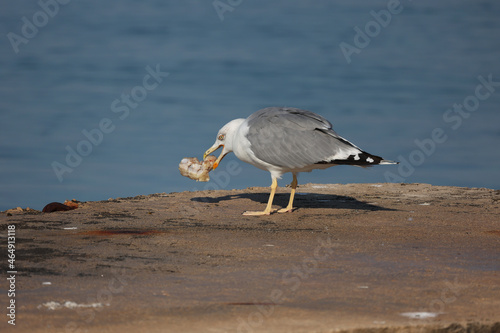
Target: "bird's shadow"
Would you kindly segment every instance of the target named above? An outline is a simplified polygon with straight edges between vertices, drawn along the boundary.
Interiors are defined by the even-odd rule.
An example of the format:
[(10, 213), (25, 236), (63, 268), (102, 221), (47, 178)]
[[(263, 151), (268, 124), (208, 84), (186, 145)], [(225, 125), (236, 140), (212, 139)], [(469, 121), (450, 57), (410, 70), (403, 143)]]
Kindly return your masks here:
[[(340, 209), (368, 210), (373, 211), (393, 211), (396, 209), (387, 208), (376, 205), (376, 203), (369, 203), (358, 200), (352, 197), (346, 196), (328, 194), (310, 193), (305, 194), (297, 193), (294, 200), (294, 207), (299, 208), (317, 208)], [(191, 198), (191, 201), (206, 203), (218, 203), (222, 201), (241, 199), (247, 199), (264, 204), (266, 204), (269, 197), (269, 193), (261, 192), (263, 193), (245, 193), (215, 197), (197, 197)], [(289, 193), (277, 193), (274, 198), (273, 205), (285, 207), (288, 203), (289, 197)]]

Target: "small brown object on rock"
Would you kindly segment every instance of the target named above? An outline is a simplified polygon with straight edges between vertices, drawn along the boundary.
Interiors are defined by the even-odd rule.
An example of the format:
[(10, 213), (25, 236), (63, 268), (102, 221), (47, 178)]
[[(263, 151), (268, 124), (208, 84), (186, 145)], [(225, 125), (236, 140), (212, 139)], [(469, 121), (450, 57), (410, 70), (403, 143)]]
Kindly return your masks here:
[[(53, 202), (48, 204), (43, 208), (42, 212), (49, 213), (59, 211), (66, 211), (75, 209), (79, 206), (75, 202), (76, 206), (71, 206), (61, 203), (57, 202)], [(68, 202), (67, 200), (65, 203)]]

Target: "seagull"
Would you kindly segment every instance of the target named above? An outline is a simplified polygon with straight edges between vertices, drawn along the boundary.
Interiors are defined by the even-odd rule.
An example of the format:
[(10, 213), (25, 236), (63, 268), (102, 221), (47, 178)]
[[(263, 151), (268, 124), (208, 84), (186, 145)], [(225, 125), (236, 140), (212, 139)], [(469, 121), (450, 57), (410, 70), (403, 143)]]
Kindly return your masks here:
[(337, 165), (351, 165), (363, 167), (386, 164), (397, 164), (397, 162), (386, 160), (380, 157), (367, 153), (339, 135), (332, 129), (332, 125), (327, 119), (313, 112), (296, 108), (284, 107), (267, 107), (252, 114), (247, 118), (234, 119), (222, 127), (218, 132), (215, 143), (204, 153), (204, 159), (210, 154), (222, 147), (222, 152), (214, 163), (213, 169), (217, 168), (223, 157), (232, 152), (241, 160), (259, 168), (270, 172), (272, 180), (270, 196), (266, 208), (262, 211), (246, 211), (242, 215), (269, 215), (274, 212), (272, 205), (275, 193), (278, 186), (277, 179), (281, 179), (282, 175), (289, 172), (293, 175), (290, 198), (287, 206), (277, 211), (279, 213), (292, 212), (294, 196), (297, 186), (297, 173), (302, 172), (310, 172), (315, 169), (324, 169)]

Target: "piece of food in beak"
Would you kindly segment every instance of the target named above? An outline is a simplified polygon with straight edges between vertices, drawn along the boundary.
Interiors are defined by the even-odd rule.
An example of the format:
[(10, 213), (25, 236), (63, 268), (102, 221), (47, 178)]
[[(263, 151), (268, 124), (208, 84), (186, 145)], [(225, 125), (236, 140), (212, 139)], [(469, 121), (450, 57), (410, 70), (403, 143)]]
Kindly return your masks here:
[(217, 158), (214, 156), (212, 155), (210, 155), (206, 157), (202, 164), (204, 169), (211, 171), (213, 168), (215, 162)]
[(183, 158), (180, 163), (179, 166), (179, 170), (182, 176), (189, 177), (189, 168), (193, 163), (198, 164), (200, 163), (196, 157), (192, 157), (190, 158)]
[(202, 163), (196, 157), (186, 158), (182, 159), (179, 165), (179, 170), (182, 175), (194, 180), (206, 182), (209, 181), (209, 173), (213, 168), (214, 163), (217, 157), (209, 155)]
[(202, 172), (202, 165), (201, 164), (193, 163), (189, 166), (188, 171), (188, 177), (192, 179), (199, 179), (200, 175)]

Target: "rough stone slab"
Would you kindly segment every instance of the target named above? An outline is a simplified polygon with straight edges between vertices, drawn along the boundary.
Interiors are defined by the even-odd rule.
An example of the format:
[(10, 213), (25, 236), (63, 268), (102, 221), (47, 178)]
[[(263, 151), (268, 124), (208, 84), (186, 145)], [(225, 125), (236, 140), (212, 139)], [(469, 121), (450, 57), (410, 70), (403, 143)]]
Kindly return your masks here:
[[(241, 216), (244, 210), (263, 210), (268, 197), (269, 188), (252, 188), (244, 190), (189, 192), (151, 195), (83, 203), (77, 210), (44, 214), (32, 211), (0, 215), (2, 271), (8, 271), (6, 253), (7, 224), (16, 224), (16, 327), (8, 325), (5, 307), (8, 303), (6, 284), (0, 285), (3, 313), (0, 327), (2, 332), (378, 332), (500, 332), (500, 191), (490, 189), (443, 187), (424, 184), (309, 184), (298, 187), (294, 212), (260, 217)], [(275, 199), (276, 208), (287, 205), (289, 189), (280, 188)]]

